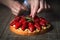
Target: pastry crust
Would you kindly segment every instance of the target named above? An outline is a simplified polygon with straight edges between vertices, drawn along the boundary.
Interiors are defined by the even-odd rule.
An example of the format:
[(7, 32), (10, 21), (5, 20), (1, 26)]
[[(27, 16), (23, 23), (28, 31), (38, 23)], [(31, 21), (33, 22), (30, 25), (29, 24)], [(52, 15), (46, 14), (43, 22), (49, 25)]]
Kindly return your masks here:
[(37, 29), (32, 32), (28, 29), (25, 29), (24, 32), (21, 28), (15, 29), (14, 26), (10, 26), (10, 30), (15, 33), (19, 35), (28, 35), (26, 36), (35, 35), (42, 34), (46, 32), (50, 27), (50, 25), (47, 25), (49, 26), (45, 29), (39, 30)]

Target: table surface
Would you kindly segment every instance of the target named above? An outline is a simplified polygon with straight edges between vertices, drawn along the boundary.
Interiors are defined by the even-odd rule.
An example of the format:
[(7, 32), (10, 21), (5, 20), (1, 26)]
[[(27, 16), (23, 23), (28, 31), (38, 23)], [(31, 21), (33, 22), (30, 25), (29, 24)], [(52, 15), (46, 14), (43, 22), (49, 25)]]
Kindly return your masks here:
[(10, 9), (9, 9), (6, 7), (2, 5), (1, 7), (0, 5), (0, 40), (60, 40), (60, 18), (59, 13), (56, 13), (59, 11), (56, 12), (56, 10), (60, 10), (59, 9), (58, 7), (56, 8), (58, 9), (54, 9), (55, 12), (51, 12), (53, 13), (49, 12), (44, 12), (39, 15), (40, 16), (45, 17), (52, 25), (53, 29), (50, 31), (46, 33), (41, 35), (29, 36), (25, 36), (17, 35), (13, 33), (9, 30), (9, 24), (10, 22), (14, 17), (11, 12)]

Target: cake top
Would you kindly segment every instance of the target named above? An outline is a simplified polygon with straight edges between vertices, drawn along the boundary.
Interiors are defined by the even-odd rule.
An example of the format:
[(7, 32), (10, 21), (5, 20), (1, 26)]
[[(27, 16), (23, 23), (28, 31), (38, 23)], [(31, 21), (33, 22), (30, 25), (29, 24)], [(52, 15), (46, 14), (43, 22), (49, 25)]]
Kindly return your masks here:
[(16, 26), (13, 28), (19, 29), (17, 28), (21, 28), (24, 32), (25, 29), (28, 29), (32, 32), (37, 29), (40, 30), (41, 30), (43, 25), (43, 27), (47, 27), (48, 21), (44, 18), (36, 16), (33, 18), (29, 16), (18, 16), (14, 18), (14, 20), (9, 24), (12, 26)]

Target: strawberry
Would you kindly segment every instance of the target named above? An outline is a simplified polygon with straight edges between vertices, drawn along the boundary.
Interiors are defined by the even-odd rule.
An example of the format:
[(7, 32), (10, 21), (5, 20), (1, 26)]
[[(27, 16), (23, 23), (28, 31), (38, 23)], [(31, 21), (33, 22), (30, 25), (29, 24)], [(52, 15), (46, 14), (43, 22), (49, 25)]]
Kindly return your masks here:
[(33, 22), (39, 22), (39, 18), (37, 18), (33, 20), (35, 21)]
[(41, 21), (40, 20), (40, 25), (45, 26), (47, 24), (45, 22)]
[(15, 17), (14, 21), (17, 21), (17, 23), (20, 19), (20, 17)]
[(34, 22), (39, 22), (39, 19), (36, 15), (34, 18)]
[(16, 21), (17, 23), (20, 19), (21, 18), (16, 16), (14, 20), (13, 18), (13, 21), (11, 23), (12, 27), (15, 23), (16, 25)]
[(34, 26), (39, 30), (41, 30), (41, 26), (37, 23), (35, 23)]
[(29, 27), (28, 27), (31, 32), (33, 32), (35, 28), (34, 26), (30, 21), (28, 24)]
[(21, 22), (23, 25), (26, 21), (27, 20), (23, 17), (22, 16), (19, 22)]
[(47, 20), (41, 17), (40, 16), (40, 21), (45, 22), (43, 23), (48, 23)]
[(26, 28), (27, 27), (25, 23), (23, 26), (22, 24), (22, 30), (24, 31)]
[(27, 22), (25, 20), (22, 25), (22, 30), (26, 30), (25, 29), (27, 26)]
[(45, 21), (45, 19), (41, 17), (39, 18), (40, 20), (44, 19)]
[(12, 26), (17, 23), (15, 22), (17, 21), (13, 21), (9, 24)]
[(17, 22), (16, 21), (15, 28), (18, 29), (21, 25), (21, 23)]

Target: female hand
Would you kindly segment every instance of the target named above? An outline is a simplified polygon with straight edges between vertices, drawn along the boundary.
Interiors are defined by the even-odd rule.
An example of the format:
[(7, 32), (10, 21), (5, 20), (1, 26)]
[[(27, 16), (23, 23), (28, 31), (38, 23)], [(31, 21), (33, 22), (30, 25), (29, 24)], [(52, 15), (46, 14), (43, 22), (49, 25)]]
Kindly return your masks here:
[(28, 0), (29, 3), (31, 7), (31, 11), (30, 16), (32, 16), (33, 19), (37, 12), (38, 13), (40, 12), (44, 9), (50, 8), (50, 5), (47, 4), (46, 1), (42, 0)]
[(10, 0), (1, 0), (1, 3), (5, 5), (11, 9), (12, 12), (16, 17), (18, 14), (21, 10), (21, 9), (26, 10), (26, 7), (25, 6), (20, 4), (18, 1)]

